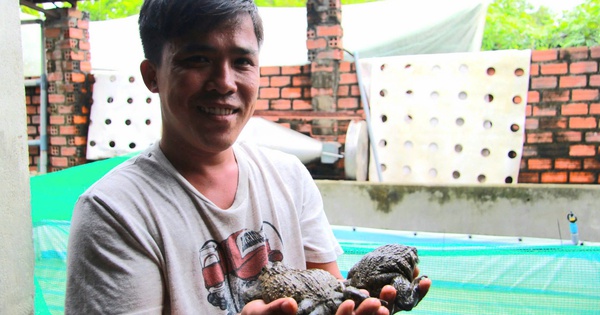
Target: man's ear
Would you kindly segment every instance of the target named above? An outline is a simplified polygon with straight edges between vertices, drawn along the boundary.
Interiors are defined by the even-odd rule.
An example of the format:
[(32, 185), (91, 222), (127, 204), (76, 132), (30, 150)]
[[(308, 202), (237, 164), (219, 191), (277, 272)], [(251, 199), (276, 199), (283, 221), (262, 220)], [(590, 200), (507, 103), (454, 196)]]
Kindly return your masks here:
[(155, 65), (147, 59), (144, 59), (140, 65), (140, 69), (144, 83), (151, 92), (155, 93), (159, 92), (157, 80), (157, 70)]

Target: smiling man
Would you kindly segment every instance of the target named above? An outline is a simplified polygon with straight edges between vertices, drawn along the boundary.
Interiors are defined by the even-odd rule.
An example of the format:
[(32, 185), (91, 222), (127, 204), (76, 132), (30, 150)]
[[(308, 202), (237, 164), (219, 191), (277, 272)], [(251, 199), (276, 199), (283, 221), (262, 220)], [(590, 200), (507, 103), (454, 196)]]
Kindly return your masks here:
[[(146, 57), (140, 68), (146, 87), (160, 96), (162, 112), (162, 137), (160, 141), (107, 174), (81, 196), (74, 210), (68, 250), (67, 295), (65, 309), (68, 314), (295, 314), (298, 306), (293, 299), (285, 298), (266, 304), (261, 299), (245, 304), (244, 293), (255, 286), (261, 269), (268, 264), (280, 261), (293, 268), (322, 268), (341, 278), (336, 260), (341, 250), (330, 229), (319, 192), (309, 173), (296, 157), (276, 151), (234, 142), (253, 113), (259, 88), (259, 51), (263, 36), (261, 21), (254, 3), (249, 0), (146, 0), (139, 15), (140, 33)], [(352, 301), (345, 301), (336, 314), (387, 314), (388, 310), (376, 299), (370, 298), (354, 310)], [(394, 288), (387, 286), (381, 298), (391, 301), (395, 295)], [(429, 280), (421, 282), (422, 297), (428, 291)]]

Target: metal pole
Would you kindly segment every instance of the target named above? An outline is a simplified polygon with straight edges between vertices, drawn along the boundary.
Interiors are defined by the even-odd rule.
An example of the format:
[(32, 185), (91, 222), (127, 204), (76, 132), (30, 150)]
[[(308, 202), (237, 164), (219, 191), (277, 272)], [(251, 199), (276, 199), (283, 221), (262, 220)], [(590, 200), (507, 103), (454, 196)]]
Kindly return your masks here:
[(372, 150), (375, 163), (376, 170), (379, 182), (383, 182), (381, 167), (379, 160), (378, 154), (372, 129), (369, 105), (364, 86), (362, 82), (362, 72), (361, 68), (359, 64), (359, 53), (354, 51), (354, 58), (357, 76), (358, 83), (362, 101), (363, 107), (365, 114), (370, 145)]

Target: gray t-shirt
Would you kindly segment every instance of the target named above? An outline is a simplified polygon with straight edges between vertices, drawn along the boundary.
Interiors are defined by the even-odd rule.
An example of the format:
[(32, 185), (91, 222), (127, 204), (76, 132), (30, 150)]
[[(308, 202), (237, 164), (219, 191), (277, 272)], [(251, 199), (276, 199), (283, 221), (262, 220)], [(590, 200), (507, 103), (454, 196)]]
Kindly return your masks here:
[(324, 212), (321, 196), (309, 173), (296, 157), (276, 151), (245, 144), (235, 144), (233, 148), (239, 167), (238, 187), (233, 205), (225, 210), (219, 208), (199, 192), (178, 173), (155, 144), (143, 153), (125, 162), (106, 175), (91, 187), (79, 198), (73, 214), (68, 251), (67, 291), (65, 309), (67, 314), (235, 314), (242, 310), (244, 292), (254, 285), (261, 268), (270, 261), (281, 261), (294, 268), (305, 268), (306, 261), (321, 263), (335, 261), (342, 250), (332, 233)]

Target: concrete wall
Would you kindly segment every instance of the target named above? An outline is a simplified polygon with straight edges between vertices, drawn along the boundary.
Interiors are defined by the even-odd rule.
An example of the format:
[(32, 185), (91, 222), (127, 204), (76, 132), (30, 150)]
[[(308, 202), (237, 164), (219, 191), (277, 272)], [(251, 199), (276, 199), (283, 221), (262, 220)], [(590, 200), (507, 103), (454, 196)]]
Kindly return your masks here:
[(596, 185), (549, 185), (529, 184), (486, 186), (414, 186), (342, 181), (316, 181), (324, 199), (325, 209), (331, 224), (340, 225), (412, 231), (548, 238), (570, 240), (569, 223), (566, 217), (570, 210), (577, 216), (580, 240), (587, 241), (600, 242), (600, 213), (597, 208), (600, 197), (600, 188)]
[(0, 247), (2, 251), (0, 258), (0, 314), (33, 314), (34, 290), (33, 279), (34, 261), (32, 235), (28, 164), (25, 100), (23, 77), (23, 68), (18, 1), (0, 1), (0, 50), (0, 106), (0, 172), (0, 216)]

